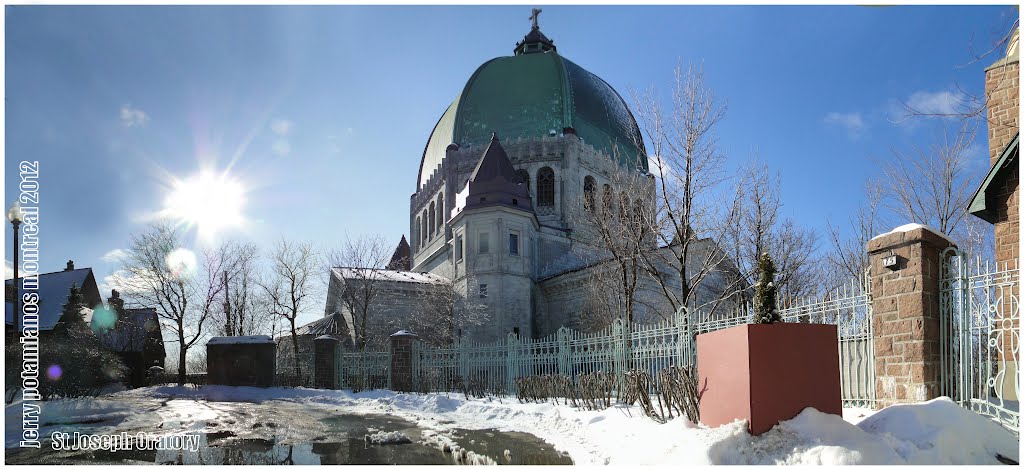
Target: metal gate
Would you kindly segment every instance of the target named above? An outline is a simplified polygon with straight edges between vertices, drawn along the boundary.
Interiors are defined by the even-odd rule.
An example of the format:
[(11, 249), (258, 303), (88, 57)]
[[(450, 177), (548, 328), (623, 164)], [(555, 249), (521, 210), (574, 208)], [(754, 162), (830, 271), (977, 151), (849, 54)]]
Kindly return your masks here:
[(1012, 264), (984, 262), (979, 259), (971, 260), (958, 249), (950, 247), (941, 253), (940, 302), (941, 355), (940, 380), (943, 394), (965, 407), (995, 420), (1019, 436), (1020, 415), (1019, 408), (1020, 381), (1018, 367), (1020, 354), (1018, 289), (1019, 285), (1019, 269), (1016, 259)]

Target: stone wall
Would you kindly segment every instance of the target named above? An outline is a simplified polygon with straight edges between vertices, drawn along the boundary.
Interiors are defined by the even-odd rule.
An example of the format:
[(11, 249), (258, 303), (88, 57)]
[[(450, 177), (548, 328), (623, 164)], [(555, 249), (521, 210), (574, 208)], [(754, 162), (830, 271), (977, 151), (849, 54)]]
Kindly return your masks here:
[[(922, 226), (906, 226), (901, 229), (881, 235), (868, 242), (867, 249), (870, 260), (871, 285), (873, 308), (876, 390), (876, 398), (880, 406), (926, 400), (939, 396), (940, 340), (939, 281), (941, 269), (939, 256), (942, 250), (953, 244), (943, 236)], [(896, 266), (885, 267), (883, 259), (896, 255)]]
[(1019, 130), (1019, 61), (1015, 58), (1008, 60), (1004, 59), (989, 67), (985, 72), (986, 105), (988, 109), (988, 131), (990, 159), (993, 165), (1001, 153)]

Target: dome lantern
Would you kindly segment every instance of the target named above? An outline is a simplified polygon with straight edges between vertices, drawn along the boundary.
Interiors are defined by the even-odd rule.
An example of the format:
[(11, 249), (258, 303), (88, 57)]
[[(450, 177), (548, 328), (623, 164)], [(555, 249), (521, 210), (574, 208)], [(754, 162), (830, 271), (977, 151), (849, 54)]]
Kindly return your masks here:
[(538, 23), (538, 19), (542, 9), (533, 8), (529, 18), (532, 22), (532, 27), (530, 32), (518, 43), (514, 49), (514, 55), (519, 55), (552, 51), (558, 51), (553, 42), (540, 31)]

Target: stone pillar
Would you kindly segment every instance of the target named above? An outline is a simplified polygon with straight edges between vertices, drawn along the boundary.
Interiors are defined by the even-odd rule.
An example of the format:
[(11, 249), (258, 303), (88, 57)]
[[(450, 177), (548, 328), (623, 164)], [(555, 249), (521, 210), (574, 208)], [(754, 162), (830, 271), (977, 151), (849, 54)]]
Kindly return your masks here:
[(316, 388), (329, 389), (338, 389), (339, 383), (337, 357), (338, 340), (332, 336), (324, 335), (314, 339), (314, 383)]
[[(870, 240), (866, 246), (869, 257), (873, 316), (876, 392), (877, 406), (882, 407), (892, 404), (922, 401), (939, 396), (940, 344), (939, 298), (940, 252), (953, 244), (939, 233), (917, 224), (909, 224)], [(886, 257), (891, 261), (896, 256), (894, 265), (886, 266)]]
[(414, 341), (419, 337), (411, 332), (400, 330), (390, 336), (391, 358), (391, 365), (390, 369), (391, 379), (391, 389), (395, 391), (405, 392), (409, 392), (413, 391), (413, 384), (412, 363), (413, 357), (412, 350)]

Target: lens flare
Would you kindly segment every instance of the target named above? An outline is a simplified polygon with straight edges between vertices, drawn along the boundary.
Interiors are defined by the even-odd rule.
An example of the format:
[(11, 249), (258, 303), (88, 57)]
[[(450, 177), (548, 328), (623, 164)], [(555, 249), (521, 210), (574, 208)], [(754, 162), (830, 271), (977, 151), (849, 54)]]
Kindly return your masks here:
[(169, 253), (166, 257), (165, 261), (168, 269), (173, 277), (180, 279), (189, 277), (195, 272), (197, 264), (197, 259), (195, 254), (191, 251), (185, 248), (177, 248)]
[(47, 378), (52, 381), (56, 381), (60, 379), (62, 375), (62, 368), (56, 364), (52, 364), (47, 368), (46, 373)]
[(224, 230), (243, 226), (245, 219), (243, 213), (246, 202), (246, 190), (240, 181), (226, 174), (205, 170), (184, 179), (175, 179), (172, 184), (172, 191), (165, 197), (163, 215), (197, 228), (199, 234), (205, 237), (211, 237)]
[(100, 306), (93, 310), (91, 321), (91, 326), (94, 332), (106, 332), (113, 328), (117, 320), (117, 313), (107, 307)]

